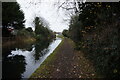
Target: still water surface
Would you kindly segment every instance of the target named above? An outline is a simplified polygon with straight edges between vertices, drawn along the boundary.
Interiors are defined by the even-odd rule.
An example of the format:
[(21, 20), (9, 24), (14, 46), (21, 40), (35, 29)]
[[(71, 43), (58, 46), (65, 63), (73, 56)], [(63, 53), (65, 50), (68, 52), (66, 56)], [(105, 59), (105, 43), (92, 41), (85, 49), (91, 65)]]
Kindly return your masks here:
[(6, 53), (4, 53), (2, 62), (3, 64), (2, 63), (3, 70), (2, 72), (3, 78), (18, 78), (20, 79), (25, 78), (29, 78), (32, 73), (36, 70), (47, 57), (54, 51), (56, 47), (60, 44), (61, 40), (60, 38), (55, 38), (57, 39), (52, 42), (51, 43), (47, 42), (36, 43), (26, 48), (19, 48), (7, 49), (9, 50), (4, 52)]

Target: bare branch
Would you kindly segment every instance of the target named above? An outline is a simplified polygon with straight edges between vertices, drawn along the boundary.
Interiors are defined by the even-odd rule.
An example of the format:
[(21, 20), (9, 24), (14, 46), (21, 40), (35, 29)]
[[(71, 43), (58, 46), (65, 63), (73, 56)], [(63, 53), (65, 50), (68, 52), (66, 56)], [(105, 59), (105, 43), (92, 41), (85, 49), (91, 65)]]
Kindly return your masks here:
[(69, 8), (63, 7), (62, 6), (63, 9), (70, 10), (76, 9), (76, 7)]
[(58, 9), (62, 7), (65, 3), (64, 1), (58, 8)]

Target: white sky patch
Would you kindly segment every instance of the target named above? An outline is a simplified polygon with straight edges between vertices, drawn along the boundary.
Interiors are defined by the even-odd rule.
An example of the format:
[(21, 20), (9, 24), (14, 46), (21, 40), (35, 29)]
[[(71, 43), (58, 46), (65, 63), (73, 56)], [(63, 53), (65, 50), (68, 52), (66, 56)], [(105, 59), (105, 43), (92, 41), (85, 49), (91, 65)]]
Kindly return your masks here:
[(20, 4), (21, 8), (23, 11), (25, 15), (25, 21), (26, 19), (25, 26), (28, 27), (32, 27), (34, 30), (34, 26), (33, 21), (36, 15), (38, 17), (43, 17), (45, 20), (49, 22), (49, 26), (51, 30), (52, 29), (54, 31), (58, 32), (62, 32), (64, 28), (65, 29), (68, 29), (68, 20), (67, 22), (62, 20), (67, 19), (69, 19), (69, 17), (65, 15), (65, 10), (61, 9), (60, 8), (58, 12), (58, 8), (54, 6), (55, 2), (58, 2), (55, 0), (48, 0), (50, 1), (46, 0), (18, 0), (16, 1)]

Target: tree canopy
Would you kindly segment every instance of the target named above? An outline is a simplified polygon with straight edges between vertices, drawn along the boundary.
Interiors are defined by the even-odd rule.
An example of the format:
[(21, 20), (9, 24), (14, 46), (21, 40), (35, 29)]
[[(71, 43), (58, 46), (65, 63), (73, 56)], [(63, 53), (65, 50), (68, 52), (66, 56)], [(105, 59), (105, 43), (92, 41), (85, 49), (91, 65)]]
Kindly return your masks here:
[(15, 28), (16, 29), (20, 29), (24, 28), (23, 22), (24, 23), (25, 22), (24, 19), (24, 15), (22, 11), (20, 10), (20, 6), (15, 2), (3, 2), (2, 5), (2, 26), (5, 27), (11, 26)]
[(35, 33), (37, 37), (37, 40), (49, 39), (53, 37), (54, 34), (53, 33), (46, 25), (44, 25), (42, 21), (41, 21), (39, 17), (35, 17), (34, 22), (33, 20), (35, 27)]

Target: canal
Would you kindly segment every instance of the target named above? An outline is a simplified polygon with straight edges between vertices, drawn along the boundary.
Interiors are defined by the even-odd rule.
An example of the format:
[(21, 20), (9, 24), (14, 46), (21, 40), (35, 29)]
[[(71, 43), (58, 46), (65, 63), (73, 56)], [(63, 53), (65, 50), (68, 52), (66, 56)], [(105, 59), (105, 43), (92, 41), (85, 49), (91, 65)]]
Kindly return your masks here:
[(40, 42), (35, 43), (31, 45), (27, 45), (27, 47), (21, 44), (22, 45), (18, 45), (21, 47), (17, 47), (4, 49), (2, 55), (3, 53), (2, 58), (2, 76), (3, 80), (5, 78), (16, 78), (20, 79), (29, 78), (30, 76), (44, 61), (55, 49), (60, 43), (62, 41), (61, 38), (57, 38), (51, 42), (46, 41)]

